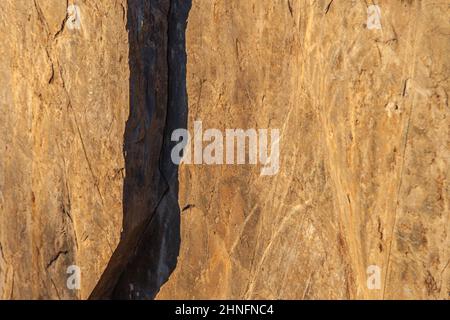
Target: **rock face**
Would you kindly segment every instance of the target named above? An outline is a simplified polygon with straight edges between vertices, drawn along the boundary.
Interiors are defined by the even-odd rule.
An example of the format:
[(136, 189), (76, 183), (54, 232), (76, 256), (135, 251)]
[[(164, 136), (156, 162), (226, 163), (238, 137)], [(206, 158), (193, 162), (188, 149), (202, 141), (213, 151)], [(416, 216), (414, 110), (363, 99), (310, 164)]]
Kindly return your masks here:
[[(2, 43), (0, 50), (0, 183), (0, 297), (5, 299), (50, 298), (86, 298), (96, 284), (118, 243), (122, 224), (122, 197), (124, 166), (122, 151), (124, 129), (129, 110), (128, 37), (126, 27), (126, 1), (77, 1), (78, 13), (68, 10), (68, 1), (52, 0), (9, 0), (0, 2), (0, 32)], [(77, 265), (82, 271), (81, 290), (68, 290), (66, 284), (68, 278), (67, 267)]]
[[(449, 8), (446, 0), (377, 1), (377, 8), (363, 1), (175, 0), (5, 0), (0, 2), (0, 179), (0, 299), (84, 299), (215, 298), (314, 299), (448, 299), (450, 295), (450, 240), (448, 171), (449, 165)], [(280, 129), (280, 167), (276, 175), (261, 176), (261, 165), (175, 165), (171, 160), (172, 132), (179, 128), (193, 129), (195, 120), (202, 120), (204, 129)], [(79, 289), (66, 286), (73, 265), (82, 272)]]
[[(176, 270), (160, 293), (159, 298), (285, 298), (289, 299), (344, 298), (405, 298), (448, 299), (450, 292), (450, 240), (448, 172), (449, 164), (449, 108), (448, 104), (449, 74), (449, 8), (445, 1), (376, 1), (381, 12), (381, 30), (372, 27), (365, 1), (209, 1), (193, 0), (187, 29), (189, 120), (190, 129), (194, 120), (202, 120), (205, 128), (280, 128), (280, 172), (273, 177), (261, 176), (259, 168), (252, 166), (183, 166), (180, 171), (180, 206), (190, 208), (182, 213), (181, 251)], [(367, 286), (372, 270), (380, 271), (380, 288)]]
[(184, 40), (187, 14), (190, 7), (189, 0), (156, 1), (137, 0), (128, 2), (128, 24), (130, 47), (129, 63), (130, 67), (130, 115), (124, 136), (125, 146), (126, 177), (124, 183), (124, 230), (119, 244), (98, 284), (90, 297), (94, 299), (110, 298), (115, 299), (150, 299), (154, 298), (175, 267), (179, 251), (180, 233), (180, 210), (178, 202), (178, 168), (171, 160), (171, 151), (175, 143), (171, 141), (171, 133), (178, 128), (186, 128), (187, 121), (186, 70), (186, 58)]

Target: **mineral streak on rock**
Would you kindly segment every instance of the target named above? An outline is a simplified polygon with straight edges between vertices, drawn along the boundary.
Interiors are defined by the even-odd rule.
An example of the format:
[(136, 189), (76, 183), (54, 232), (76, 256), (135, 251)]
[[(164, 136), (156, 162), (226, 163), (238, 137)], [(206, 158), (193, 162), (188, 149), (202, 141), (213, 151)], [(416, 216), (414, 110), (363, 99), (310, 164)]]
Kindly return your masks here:
[[(448, 97), (450, 62), (450, 10), (445, 0), (366, 1), (234, 0), (1, 0), (0, 5), (0, 225), (0, 299), (153, 299), (229, 298), (240, 299), (448, 299), (450, 294), (449, 145)], [(178, 167), (170, 161), (171, 133), (178, 128), (192, 129), (198, 119), (205, 128), (280, 129), (280, 165), (278, 175), (261, 177), (259, 165), (182, 165)], [(72, 270), (80, 270), (79, 290), (67, 284)]]

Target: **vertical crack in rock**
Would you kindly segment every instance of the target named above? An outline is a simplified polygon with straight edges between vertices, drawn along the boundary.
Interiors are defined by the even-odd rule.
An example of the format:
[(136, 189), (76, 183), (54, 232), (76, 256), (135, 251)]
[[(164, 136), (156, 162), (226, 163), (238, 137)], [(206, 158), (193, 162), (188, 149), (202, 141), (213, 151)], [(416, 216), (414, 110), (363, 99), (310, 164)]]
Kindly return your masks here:
[(126, 175), (124, 183), (123, 201), (124, 205), (123, 228), (120, 242), (99, 282), (91, 295), (90, 299), (153, 299), (176, 266), (180, 245), (180, 210), (178, 202), (178, 167), (172, 163), (170, 155), (173, 144), (171, 137), (172, 130), (187, 127), (186, 63), (185, 33), (191, 1), (175, 0), (129, 0), (128, 5), (128, 27), (130, 48), (129, 55), (130, 79), (130, 113), (124, 136), (124, 152), (126, 164)]

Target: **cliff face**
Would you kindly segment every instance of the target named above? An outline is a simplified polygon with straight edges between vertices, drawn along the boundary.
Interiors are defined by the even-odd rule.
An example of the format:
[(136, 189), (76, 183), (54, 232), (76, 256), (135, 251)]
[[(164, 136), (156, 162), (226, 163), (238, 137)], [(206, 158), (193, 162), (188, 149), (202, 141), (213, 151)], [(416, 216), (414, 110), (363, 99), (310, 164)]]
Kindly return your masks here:
[[(181, 252), (176, 271), (160, 294), (161, 298), (450, 298), (448, 177), (449, 141), (448, 98), (449, 80), (449, 8), (445, 1), (376, 1), (381, 12), (381, 30), (372, 27), (365, 1), (209, 1), (193, 0), (187, 31), (189, 119), (191, 131), (194, 120), (202, 120), (205, 128), (280, 128), (280, 172), (272, 177), (260, 176), (260, 168), (253, 166), (182, 166), (180, 172), (180, 206), (189, 208), (182, 214)], [(376, 265), (381, 276), (379, 289), (371, 290), (366, 285), (372, 270)]]
[[(119, 240), (122, 221), (122, 197), (124, 166), (122, 151), (124, 127), (129, 113), (129, 81), (126, 1), (77, 1), (79, 11), (69, 10), (67, 1), (49, 0), (9, 0), (0, 2), (0, 36), (2, 40), (0, 50), (0, 184), (0, 297), (5, 299), (42, 298), (83, 298), (88, 296), (96, 284)], [(67, 290), (67, 268), (72, 265), (78, 265), (82, 271), (82, 290)]]
[[(78, 0), (0, 0), (0, 229), (0, 299), (45, 298), (112, 298), (133, 299), (160, 298), (378, 298), (448, 299), (450, 292), (448, 179), (449, 157), (449, 7), (445, 0), (376, 1), (381, 15), (380, 26), (364, 1), (172, 0)], [(195, 121), (202, 120), (204, 129), (280, 129), (280, 163), (277, 175), (261, 176), (261, 165), (176, 165), (171, 162), (172, 132), (181, 127), (193, 131)], [(82, 271), (79, 291), (67, 288), (68, 268), (75, 265)]]
[[(0, 293), (2, 298), (153, 298), (174, 267), (179, 251), (179, 210), (177, 198), (177, 167), (170, 162), (171, 131), (186, 125), (186, 110), (184, 29), (178, 26), (186, 22), (187, 5), (177, 1), (68, 1), (4, 1), (0, 4), (1, 32), (5, 44), (1, 49), (1, 107), (0, 228)], [(81, 277), (74, 281), (74, 266)]]

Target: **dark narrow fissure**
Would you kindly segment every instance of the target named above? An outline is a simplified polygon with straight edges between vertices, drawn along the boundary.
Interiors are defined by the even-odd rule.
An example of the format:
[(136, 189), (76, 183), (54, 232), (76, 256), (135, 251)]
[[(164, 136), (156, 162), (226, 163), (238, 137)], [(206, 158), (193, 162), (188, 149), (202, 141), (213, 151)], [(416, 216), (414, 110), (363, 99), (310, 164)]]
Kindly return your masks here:
[(90, 299), (153, 299), (176, 266), (180, 245), (180, 210), (178, 202), (178, 166), (172, 163), (170, 155), (174, 143), (170, 141), (173, 130), (187, 127), (186, 57), (185, 36), (187, 20), (191, 5), (191, 0), (128, 0), (128, 28), (130, 48), (129, 55), (130, 79), (130, 113), (124, 136), (124, 152), (126, 167), (123, 196), (123, 230), (119, 244), (91, 295)]

